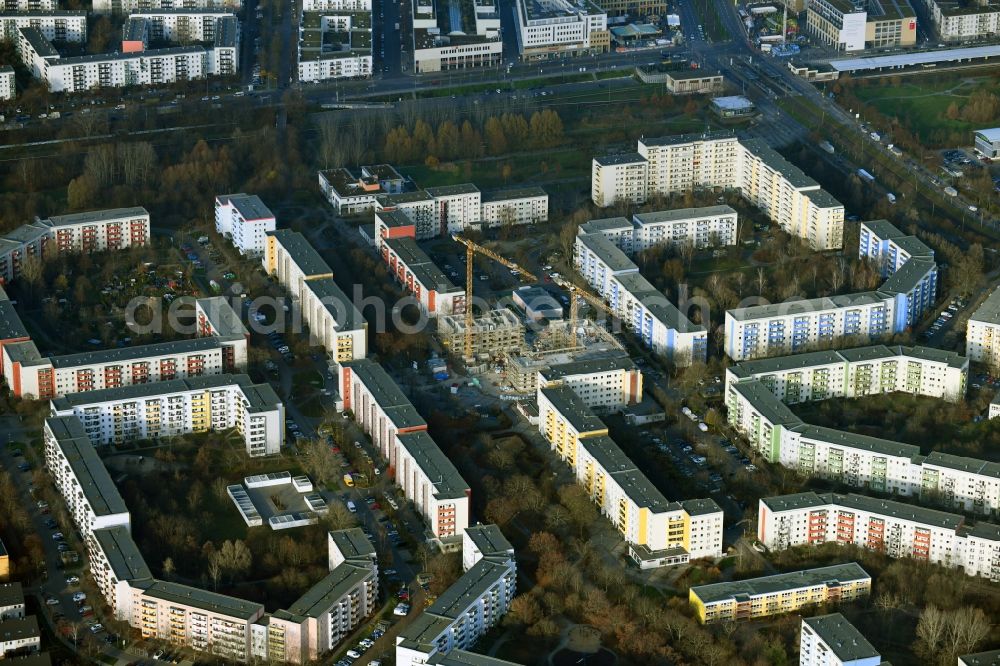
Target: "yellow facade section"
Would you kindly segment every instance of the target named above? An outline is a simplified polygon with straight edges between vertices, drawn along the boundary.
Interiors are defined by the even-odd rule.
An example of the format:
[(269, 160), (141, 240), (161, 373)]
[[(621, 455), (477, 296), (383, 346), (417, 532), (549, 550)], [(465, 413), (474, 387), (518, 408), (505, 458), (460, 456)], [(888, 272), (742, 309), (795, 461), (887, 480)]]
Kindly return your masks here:
[(647, 535), (649, 510), (645, 508), (639, 508), (639, 533), (636, 543), (640, 545), (644, 545), (648, 543)]
[(689, 602), (694, 609), (700, 622), (704, 624), (706, 621), (706, 609), (704, 605), (693, 589), (689, 589)]

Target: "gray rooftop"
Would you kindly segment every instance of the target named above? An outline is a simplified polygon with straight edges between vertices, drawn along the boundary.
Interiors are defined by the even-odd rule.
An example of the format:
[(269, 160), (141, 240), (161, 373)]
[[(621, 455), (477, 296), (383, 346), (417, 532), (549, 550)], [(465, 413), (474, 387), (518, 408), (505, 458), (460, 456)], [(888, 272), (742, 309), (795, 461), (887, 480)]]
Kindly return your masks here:
[(205, 315), (217, 335), (224, 337), (231, 337), (248, 336), (249, 332), (243, 324), (240, 317), (231, 305), (229, 300), (222, 296), (199, 298), (196, 302)]
[(499, 526), (492, 524), (471, 526), (465, 529), (465, 533), (470, 539), (483, 556), (513, 554), (513, 547), (500, 530)]
[(706, 604), (729, 600), (742, 595), (753, 597), (771, 594), (778, 592), (822, 585), (835, 585), (844, 583), (872, 579), (857, 562), (840, 564), (738, 581), (724, 582), (691, 587), (690, 591)]
[(466, 194), (474, 194), (480, 192), (479, 188), (473, 184), (468, 183), (460, 184), (424, 188), (426, 192), (433, 197), (442, 197)]
[(103, 462), (98, 455), (78, 418), (73, 417), (51, 417), (45, 420), (46, 425), (55, 437), (57, 445), (62, 452), (75, 477), (81, 491), (96, 516), (104, 516), (129, 513), (127, 507), (111, 478)]
[(556, 387), (541, 388), (540, 392), (563, 416), (579, 434), (598, 431), (606, 431), (607, 427), (571, 388), (563, 386), (554, 386)]
[(268, 236), (272, 237), (285, 251), (307, 278), (332, 275), (331, 269), (302, 234), (288, 229), (279, 229), (267, 232)]
[(348, 562), (344, 562), (333, 569), (329, 574), (319, 581), (308, 590), (287, 609), (289, 613), (302, 617), (319, 618), (329, 612), (331, 608), (339, 603), (345, 595), (349, 593), (359, 585), (369, 579), (374, 580), (374, 566), (370, 564), (366, 566)]
[(615, 243), (602, 234), (598, 233), (577, 236), (577, 240), (581, 243), (600, 259), (608, 268), (611, 272), (616, 273), (624, 271), (631, 271), (638, 272), (638, 267)]
[(134, 346), (130, 347), (84, 352), (51, 357), (50, 361), (55, 368), (67, 368), (85, 365), (113, 363), (119, 363), (146, 358), (210, 351), (222, 347), (222, 338), (215, 336), (208, 336), (189, 339)]
[(422, 284), (426, 289), (433, 289), (445, 294), (464, 291), (453, 283), (418, 245), (414, 239), (409, 237), (391, 239), (385, 239), (385, 243), (399, 258), (413, 274), (416, 280)]
[(0, 340), (6, 341), (24, 338), (25, 339), (29, 338), (28, 332), (11, 302), (5, 298), (0, 301)]
[(917, 446), (879, 438), (813, 425), (803, 424), (790, 428), (802, 436), (802, 437), (824, 442), (831, 445), (836, 445), (869, 451), (878, 454), (893, 457), (910, 459), (920, 454), (920, 448)]
[(615, 217), (611, 218), (607, 218), (592, 220), (580, 225), (578, 229), (578, 235), (582, 235), (596, 233), (601, 233), (609, 231), (622, 231), (626, 230), (631, 233), (634, 228), (634, 223), (625, 217)]
[(341, 363), (344, 368), (350, 369), (352, 375), (360, 381), (372, 395), (374, 400), (393, 422), (397, 429), (426, 426), (426, 422), (415, 409), (399, 387), (388, 374), (381, 365), (370, 359), (365, 358)]
[(731, 389), (743, 397), (756, 411), (760, 413), (762, 418), (774, 425), (781, 425), (787, 427), (799, 426), (803, 423), (796, 415), (759, 380), (739, 381), (732, 385)]
[(45, 221), (54, 227), (87, 224), (127, 219), (149, 218), (149, 212), (143, 207), (127, 207), (122, 208), (98, 210), (64, 215), (52, 216)]
[[(217, 196), (217, 200), (223, 203), (228, 203), (238, 210), (241, 215), (245, 220), (249, 221), (273, 219), (274, 215), (270, 210), (257, 195), (248, 195), (244, 193)], [(202, 10), (198, 9), (193, 11), (201, 12)]]
[(263, 613), (263, 605), (193, 587), (160, 580), (155, 580), (150, 583), (138, 585), (143, 589), (144, 595), (171, 603), (176, 603), (195, 607), (205, 611), (249, 621)]
[(691, 516), (705, 515), (718, 513), (722, 513), (722, 509), (712, 498), (705, 498), (703, 499), (694, 499), (682, 500), (679, 502), (682, 508)]
[(336, 323), (335, 330), (340, 331), (351, 331), (364, 328), (366, 323), (361, 313), (347, 295), (341, 290), (332, 277), (316, 278), (305, 282), (305, 287), (311, 291), (321, 301), (328, 312), (332, 315)]
[(566, 363), (554, 364), (539, 371), (546, 380), (553, 381), (563, 379), (570, 376), (585, 375), (623, 370), (628, 372), (637, 368), (629, 356), (621, 355), (610, 355), (604, 357), (586, 360), (572, 361)]
[(425, 610), (425, 614), (435, 615), (453, 620), (457, 619), (466, 612), (470, 605), (479, 600), (486, 591), (501, 581), (506, 574), (512, 570), (513, 566), (488, 559), (481, 559), (446, 590), (438, 598), (432, 605)]
[(827, 615), (803, 618), (802, 622), (810, 627), (822, 640), (838, 658), (842, 662), (846, 663), (858, 660), (880, 657), (880, 653), (876, 650), (858, 630), (839, 613), (835, 613)]
[(615, 276), (615, 278), (625, 290), (629, 291), (648, 311), (655, 318), (662, 322), (666, 327), (682, 333), (690, 333), (705, 332), (704, 326), (691, 322), (662, 292), (655, 289), (652, 284), (636, 271), (632, 273), (626, 273)]
[(1000, 649), (971, 654), (959, 657), (959, 666), (1000, 666)]
[(18, 29), (33, 51), (43, 58), (59, 58), (59, 54), (38, 28), (30, 27), (26, 27)]
[(329, 532), (329, 537), (345, 559), (349, 560), (354, 559), (368, 559), (372, 557), (376, 554), (375, 548), (371, 542), (365, 535), (363, 530), (359, 527), (333, 531)]
[(837, 296), (795, 300), (779, 303), (738, 308), (727, 310), (727, 314), (739, 321), (748, 321), (760, 319), (808, 314), (821, 311), (843, 308), (859, 307), (877, 304), (884, 304), (885, 298), (877, 292), (871, 291)]
[(122, 53), (105, 53), (61, 58), (57, 64), (65, 66), (79, 64), (129, 60), (153, 59), (161, 57), (167, 57), (190, 54), (205, 54), (205, 49), (200, 46), (178, 46), (158, 49), (151, 49), (140, 52)]
[(147, 565), (128, 529), (124, 527), (114, 527), (110, 528), (95, 530), (93, 536), (107, 559), (115, 579), (119, 581), (132, 581), (152, 579), (152, 574)]
[(205, 375), (181, 379), (177, 379), (73, 393), (51, 399), (51, 405), (54, 410), (61, 411), (109, 402), (133, 400), (163, 396), (190, 391), (209, 391), (235, 385), (240, 386), (250, 403), (250, 407), (274, 407), (281, 403), (271, 388), (272, 402), (258, 402), (267, 396), (262, 393), (248, 393), (247, 389), (255, 387), (248, 375), (242, 374), (220, 374), (218, 375)]
[[(23, 618), (16, 618), (3, 620), (0, 624), (0, 644), (36, 637), (40, 637), (39, 629), (36, 615), (29, 615)], [(16, 664), (17, 662), (11, 658), (10, 664)]]
[(891, 275), (882, 285), (879, 290), (891, 294), (908, 294), (918, 287), (926, 277), (937, 272), (937, 265), (933, 260), (921, 258), (911, 258)]
[(447, 654), (438, 653), (427, 662), (428, 666), (519, 666), (519, 664), (494, 657), (475, 653), (459, 649), (453, 649)]
[(415, 203), (432, 202), (432, 197), (424, 190), (416, 190), (415, 191), (387, 194), (380, 194), (375, 197), (379, 205), (385, 207), (391, 207)]
[[(795, 188), (805, 190), (819, 190), (819, 184), (800, 169), (786, 159), (761, 139), (749, 139), (742, 141), (742, 145), (773, 170), (781, 175)], [(814, 193), (810, 192), (808, 196), (812, 197)]]
[(946, 529), (957, 530), (964, 525), (964, 516), (896, 501), (880, 499), (852, 493), (847, 494), (804, 492), (795, 494), (764, 498), (760, 500), (774, 512), (779, 512), (830, 505), (888, 516), (898, 519)]
[(975, 321), (995, 325), (1000, 325), (1000, 287), (998, 287), (988, 296), (970, 317), (970, 321)]
[(711, 132), (683, 134), (670, 136), (643, 138), (639, 139), (639, 143), (646, 146), (660, 147), (664, 146), (679, 145), (704, 141), (731, 140), (735, 141), (738, 138), (732, 132), (722, 131), (711, 131)]
[(469, 495), (470, 488), (453, 464), (445, 455), (426, 431), (421, 430), (404, 434), (398, 434), (397, 439), (403, 447), (415, 461), (424, 474), (435, 487), (434, 496), (440, 499), (463, 498)]
[(594, 162), (601, 166), (612, 166), (634, 164), (646, 164), (648, 160), (637, 152), (624, 153), (605, 155), (594, 157)]
[(547, 197), (547, 193), (541, 187), (528, 187), (524, 188), (497, 190), (483, 193), (481, 201), (485, 203), (522, 199), (543, 197)]
[(19, 605), (23, 605), (25, 602), (23, 590), (22, 586), (20, 582), (15, 581), (13, 582), (0, 584), (0, 608)]
[(968, 473), (1000, 479), (1000, 463), (987, 461), (940, 452), (932, 452), (924, 459), (923, 466), (931, 465), (960, 471)]
[(692, 219), (705, 218), (723, 215), (736, 215), (737, 211), (726, 204), (706, 207), (678, 209), (635, 214), (634, 219), (639, 225), (643, 225), (673, 222)]

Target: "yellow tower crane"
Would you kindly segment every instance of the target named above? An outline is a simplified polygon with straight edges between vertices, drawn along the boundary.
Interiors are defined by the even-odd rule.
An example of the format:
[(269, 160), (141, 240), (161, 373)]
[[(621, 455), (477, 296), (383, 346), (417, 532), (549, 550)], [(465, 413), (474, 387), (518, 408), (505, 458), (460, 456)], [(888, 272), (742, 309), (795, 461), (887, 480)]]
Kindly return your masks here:
[(538, 281), (533, 274), (514, 262), (509, 260), (495, 252), (459, 235), (452, 235), (453, 240), (465, 246), (466, 252), (465, 331), (464, 350), (465, 358), (470, 360), (473, 356), (473, 330), (474, 320), (472, 306), (473, 284), (473, 267), (474, 255), (477, 253), (489, 258), (517, 272), (524, 278), (530, 281)]
[(607, 313), (612, 317), (616, 316), (615, 311), (598, 296), (575, 284), (566, 279), (561, 278), (553, 278), (554, 283), (568, 290), (570, 295), (569, 333), (570, 339), (570, 345), (573, 349), (577, 346), (576, 327), (578, 319), (578, 305), (577, 296), (581, 297), (593, 306)]

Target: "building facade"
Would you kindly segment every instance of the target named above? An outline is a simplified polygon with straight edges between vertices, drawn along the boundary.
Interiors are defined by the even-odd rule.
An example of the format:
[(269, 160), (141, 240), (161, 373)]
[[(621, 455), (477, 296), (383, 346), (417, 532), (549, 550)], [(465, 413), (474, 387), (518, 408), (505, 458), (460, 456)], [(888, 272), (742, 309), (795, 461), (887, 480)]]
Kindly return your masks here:
[(800, 627), (799, 666), (878, 666), (883, 663), (880, 653), (870, 644), (858, 630), (839, 613), (802, 618)]
[(610, 47), (610, 34), (608, 30), (607, 13), (589, 0), (573, 3), (566, 0), (517, 0), (515, 8), (517, 17), (518, 44), (522, 60), (532, 60), (580, 55), (592, 55), (607, 52)]
[(257, 256), (263, 254), (266, 248), (267, 233), (276, 229), (276, 220), (274, 215), (260, 199), (257, 195), (240, 194), (218, 195), (215, 200), (215, 226), (218, 233), (231, 241), (242, 255)]
[(911, 47), (916, 45), (916, 13), (906, 0), (887, 1), (883, 0), (817, 0), (806, 7), (806, 28), (808, 33), (822, 43), (845, 52), (856, 52), (868, 49), (882, 49), (892, 47)]
[(992, 369), (1000, 368), (1000, 287), (989, 295), (968, 319), (966, 334), (966, 355), (970, 361), (981, 363), (988, 366)]

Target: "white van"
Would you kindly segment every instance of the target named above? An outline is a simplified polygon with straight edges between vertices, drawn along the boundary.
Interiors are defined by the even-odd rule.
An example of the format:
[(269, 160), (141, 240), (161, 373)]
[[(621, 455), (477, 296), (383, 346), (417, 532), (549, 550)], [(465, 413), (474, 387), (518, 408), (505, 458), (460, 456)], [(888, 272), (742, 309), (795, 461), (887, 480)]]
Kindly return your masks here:
[(358, 511), (354, 502), (350, 500), (346, 501), (346, 505), (348, 509), (351, 513), (355, 513)]

